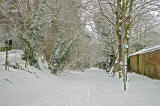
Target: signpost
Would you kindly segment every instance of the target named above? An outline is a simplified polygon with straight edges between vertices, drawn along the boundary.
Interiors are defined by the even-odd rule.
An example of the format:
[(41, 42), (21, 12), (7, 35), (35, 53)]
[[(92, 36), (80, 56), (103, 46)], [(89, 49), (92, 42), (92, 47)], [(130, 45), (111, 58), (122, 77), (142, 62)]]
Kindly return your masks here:
[(9, 66), (8, 55), (8, 51), (12, 50), (12, 40), (7, 41), (9, 40), (5, 41), (5, 47), (0, 47), (0, 52), (6, 52), (6, 56), (5, 65), (5, 70), (7, 70), (7, 67), (9, 72)]
[(125, 61), (125, 50), (124, 37), (124, 26), (123, 26), (126, 22), (130, 20), (131, 16), (130, 15), (126, 17), (117, 25), (116, 26), (117, 30), (120, 26), (121, 28), (121, 34), (122, 48), (122, 55), (123, 69), (123, 77), (124, 87), (124, 91), (126, 91), (126, 74)]
[(116, 25), (117, 30), (120, 26), (121, 27), (127, 22), (131, 19), (131, 15), (130, 15), (126, 17), (120, 22), (118, 22), (120, 23)]

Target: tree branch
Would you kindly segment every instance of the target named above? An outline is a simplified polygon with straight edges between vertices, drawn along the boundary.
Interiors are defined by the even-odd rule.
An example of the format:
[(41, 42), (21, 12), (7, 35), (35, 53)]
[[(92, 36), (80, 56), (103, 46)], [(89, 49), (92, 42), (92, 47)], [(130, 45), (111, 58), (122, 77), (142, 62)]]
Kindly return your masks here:
[(114, 22), (111, 21), (104, 13), (99, 0), (98, 1), (98, 5), (99, 3), (100, 10), (102, 14), (111, 24), (115, 26)]

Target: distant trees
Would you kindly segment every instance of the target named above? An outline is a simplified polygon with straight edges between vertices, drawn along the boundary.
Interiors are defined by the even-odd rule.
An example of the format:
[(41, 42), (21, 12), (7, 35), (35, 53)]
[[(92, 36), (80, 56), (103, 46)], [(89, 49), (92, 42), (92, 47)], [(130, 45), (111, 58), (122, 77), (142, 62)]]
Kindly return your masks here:
[(159, 23), (158, 14), (154, 12), (152, 13), (147, 13), (143, 15), (143, 18), (142, 16), (138, 16), (137, 19), (136, 23), (135, 21), (133, 28), (132, 26), (131, 39), (130, 43), (131, 41), (130, 47), (131, 45), (131, 51), (132, 53), (136, 51), (140, 50), (146, 47), (148, 47), (152, 45), (158, 44), (159, 40), (158, 37), (159, 33), (159, 29), (156, 29), (160, 26), (158, 25)]

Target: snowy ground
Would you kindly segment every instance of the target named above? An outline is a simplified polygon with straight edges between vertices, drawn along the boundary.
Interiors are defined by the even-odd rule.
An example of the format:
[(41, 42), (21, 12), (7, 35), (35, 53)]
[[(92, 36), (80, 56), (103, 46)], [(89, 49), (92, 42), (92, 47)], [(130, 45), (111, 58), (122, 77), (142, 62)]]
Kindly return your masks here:
[[(42, 64), (42, 70), (38, 70), (32, 67), (27, 70), (22, 71), (20, 70), (15, 70), (11, 68), (9, 72), (4, 70), (4, 66), (2, 64), (4, 59), (1, 57), (5, 54), (1, 53), (0, 56), (0, 106), (160, 106), (160, 80), (153, 80), (149, 78), (139, 75), (133, 73), (129, 73), (127, 85), (127, 90), (125, 93), (123, 90), (123, 85), (122, 80), (120, 80), (116, 77), (111, 77), (107, 76), (103, 70), (95, 69), (89, 69), (84, 72), (66, 72), (58, 76), (51, 75), (48, 70), (45, 70), (45, 64)], [(10, 58), (14, 59), (15, 55), (11, 55), (10, 54)], [(16, 55), (18, 58), (19, 54)], [(16, 60), (19, 61), (21, 60)]]

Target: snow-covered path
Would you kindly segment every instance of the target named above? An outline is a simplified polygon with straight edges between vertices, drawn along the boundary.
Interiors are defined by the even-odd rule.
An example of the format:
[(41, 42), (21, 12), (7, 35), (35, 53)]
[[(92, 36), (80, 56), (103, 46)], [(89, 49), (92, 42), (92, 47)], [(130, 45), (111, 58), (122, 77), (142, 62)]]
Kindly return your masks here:
[(14, 84), (13, 82), (12, 86), (9, 86), (0, 90), (0, 106), (160, 106), (160, 81), (150, 79), (143, 76), (138, 75), (134, 74), (129, 74), (128, 89), (126, 92), (123, 92), (123, 87), (122, 81), (115, 77), (113, 78), (105, 75), (105, 72), (101, 70), (95, 69), (90, 69), (83, 72), (74, 72), (66, 73), (58, 77), (54, 76), (49, 76), (45, 75), (38, 78), (33, 79), (29, 79), (23, 83), (23, 81), (19, 84)]

